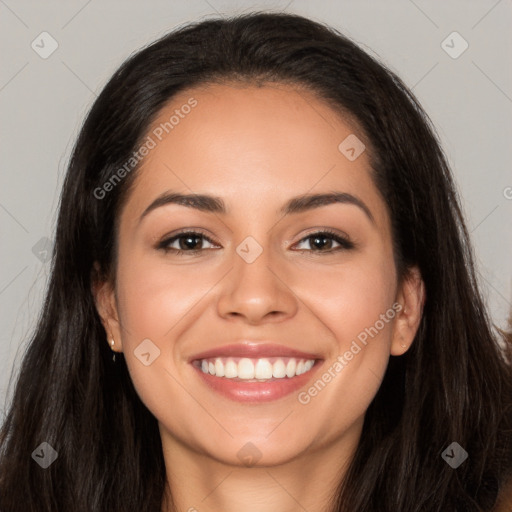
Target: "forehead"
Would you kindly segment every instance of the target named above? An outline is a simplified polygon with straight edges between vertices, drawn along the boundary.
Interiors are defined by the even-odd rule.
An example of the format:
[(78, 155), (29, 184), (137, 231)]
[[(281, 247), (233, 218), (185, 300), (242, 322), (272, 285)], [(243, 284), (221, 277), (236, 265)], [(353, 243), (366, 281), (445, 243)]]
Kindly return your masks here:
[[(222, 197), (234, 211), (255, 207), (260, 213), (265, 206), (275, 211), (291, 196), (336, 190), (364, 197), (365, 202), (372, 204), (376, 219), (385, 217), (385, 206), (371, 178), (369, 159), (369, 143), (358, 128), (309, 91), (282, 84), (269, 84), (261, 87), (237, 84), (209, 84), (181, 91), (162, 109), (147, 131), (152, 148), (142, 162), (126, 207), (127, 215), (139, 215), (153, 198), (168, 190), (184, 193), (204, 193)], [(343, 152), (344, 140), (365, 142), (366, 148), (356, 159), (349, 159)]]

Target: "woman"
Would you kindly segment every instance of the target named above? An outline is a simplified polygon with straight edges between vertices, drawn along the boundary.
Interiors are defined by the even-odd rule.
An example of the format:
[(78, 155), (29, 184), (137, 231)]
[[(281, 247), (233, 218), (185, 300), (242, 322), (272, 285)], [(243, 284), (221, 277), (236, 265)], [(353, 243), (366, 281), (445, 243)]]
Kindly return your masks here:
[(206, 20), (174, 31), (130, 58), (114, 75), (92, 107), (74, 149), (62, 193), (51, 279), (43, 313), (22, 365), (13, 400), (1, 433), (1, 511), (65, 511), (277, 510), (413, 512), (506, 510), (512, 467), (511, 421), (512, 367), (501, 348), (477, 286), (468, 235), (449, 168), (426, 114), (400, 79), (338, 32), (297, 15), (255, 13), (229, 19)]

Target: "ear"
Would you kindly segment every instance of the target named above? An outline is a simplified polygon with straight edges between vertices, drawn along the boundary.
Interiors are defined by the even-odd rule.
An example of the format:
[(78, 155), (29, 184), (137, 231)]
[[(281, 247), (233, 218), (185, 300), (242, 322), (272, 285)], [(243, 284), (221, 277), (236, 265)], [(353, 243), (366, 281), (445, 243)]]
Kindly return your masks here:
[(410, 269), (404, 279), (397, 293), (396, 302), (402, 305), (394, 324), (392, 344), (391, 345), (391, 354), (395, 356), (399, 356), (405, 353), (411, 346), (420, 324), (426, 299), (425, 286), (419, 269), (415, 266)]
[[(91, 289), (94, 299), (96, 308), (106, 332), (107, 337), (106, 341), (111, 349), (117, 352), (122, 352), (122, 344), (120, 324), (118, 314), (117, 305), (117, 301), (114, 287), (110, 279), (100, 279), (99, 264), (95, 261), (91, 281)], [(114, 339), (114, 346), (112, 349), (111, 340)]]

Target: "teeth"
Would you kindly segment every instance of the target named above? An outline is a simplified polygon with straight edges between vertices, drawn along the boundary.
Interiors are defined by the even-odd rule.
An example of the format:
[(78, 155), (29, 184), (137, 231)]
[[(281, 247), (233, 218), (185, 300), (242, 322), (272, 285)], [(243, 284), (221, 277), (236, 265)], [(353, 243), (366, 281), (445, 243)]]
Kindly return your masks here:
[(240, 358), (221, 358), (217, 358), (201, 360), (200, 365), (203, 372), (219, 377), (232, 378), (236, 378), (244, 380), (251, 380), (256, 379), (262, 381), (273, 378), (277, 379), (290, 378), (300, 375), (310, 370), (314, 366), (315, 360), (304, 360), (292, 358), (264, 358), (260, 359)]
[(284, 378), (286, 375), (286, 369), (284, 363), (280, 358), (279, 360), (274, 363), (273, 368), (273, 377), (278, 378)]
[(295, 377), (297, 364), (295, 359), (290, 359), (287, 364), (286, 369), (286, 374), (288, 378)]
[(221, 377), (225, 375), (224, 365), (221, 360), (217, 358), (215, 361), (215, 370), (214, 375)]
[(255, 370), (253, 362), (249, 358), (244, 358), (239, 361), (238, 366), (238, 378), (245, 379), (253, 379), (255, 374)]
[(259, 359), (255, 366), (255, 378), (260, 379), (268, 379), (272, 378), (273, 374), (273, 366), (268, 359)]
[(237, 364), (233, 361), (232, 360), (228, 360), (224, 368), (225, 377), (228, 378), (236, 378), (238, 375), (238, 368)]

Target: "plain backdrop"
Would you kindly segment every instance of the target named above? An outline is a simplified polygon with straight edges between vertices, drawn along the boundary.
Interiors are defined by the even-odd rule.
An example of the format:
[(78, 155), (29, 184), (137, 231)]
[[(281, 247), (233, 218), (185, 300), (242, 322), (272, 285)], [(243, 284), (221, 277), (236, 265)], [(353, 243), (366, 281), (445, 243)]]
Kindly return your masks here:
[(86, 112), (115, 69), (133, 52), (167, 32), (190, 21), (259, 10), (294, 12), (334, 26), (388, 65), (411, 87), (435, 124), (455, 176), (475, 250), (479, 278), (491, 315), (498, 326), (505, 327), (512, 301), (512, 66), (512, 0), (452, 0), (446, 1), (404, 0), (326, 0), (244, 1), (224, 0), (158, 1), (71, 0), (61, 1), (0, 0), (0, 34), (3, 58), (0, 73), (1, 158), (0, 195), (0, 408), (14, 390), (14, 380), (30, 335), (38, 318), (48, 279), (49, 265), (60, 191), (72, 146)]

